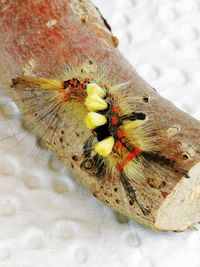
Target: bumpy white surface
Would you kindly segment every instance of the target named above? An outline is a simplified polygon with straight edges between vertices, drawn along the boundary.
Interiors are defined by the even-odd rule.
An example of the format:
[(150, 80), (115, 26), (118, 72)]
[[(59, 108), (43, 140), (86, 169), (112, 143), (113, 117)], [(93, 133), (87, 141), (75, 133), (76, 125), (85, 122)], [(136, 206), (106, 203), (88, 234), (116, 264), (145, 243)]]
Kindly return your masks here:
[[(48, 153), (37, 150), (35, 137), (17, 133), (17, 129), (21, 129), (22, 122), (19, 118), (15, 120), (0, 121), (0, 134), (2, 139), (10, 134), (15, 133), (17, 138), (12, 138), (0, 143), (0, 267), (76, 267), (80, 266), (95, 267), (133, 267), (174, 267), (200, 267), (199, 249), (200, 245), (200, 231), (182, 233), (155, 233), (131, 221), (122, 225), (123, 220), (118, 217), (108, 208), (102, 204), (74, 182), (64, 166)], [(177, 106), (195, 117), (200, 119), (200, 108), (199, 104), (200, 94), (200, 19), (200, 0), (95, 0), (96, 4), (111, 24), (114, 34), (120, 38), (120, 48), (123, 53), (143, 77), (165, 97), (173, 101)], [(1, 120), (12, 114), (17, 114), (17, 109), (14, 103), (1, 104), (0, 112)]]

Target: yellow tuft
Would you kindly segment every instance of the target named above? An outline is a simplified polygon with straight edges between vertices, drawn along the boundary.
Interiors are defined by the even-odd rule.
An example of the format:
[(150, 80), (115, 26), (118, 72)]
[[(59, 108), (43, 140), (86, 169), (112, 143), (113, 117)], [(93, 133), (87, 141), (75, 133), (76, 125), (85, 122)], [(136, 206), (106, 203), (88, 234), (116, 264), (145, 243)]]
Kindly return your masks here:
[(95, 83), (90, 83), (92, 84), (88, 84), (87, 87), (87, 94), (89, 95), (96, 94), (100, 97), (102, 98), (105, 97), (106, 93), (105, 92), (99, 85)]
[(86, 125), (88, 129), (94, 129), (105, 124), (106, 124), (107, 120), (105, 116), (102, 115), (95, 112), (89, 112), (86, 117), (85, 120)]
[(34, 81), (36, 83), (38, 82), (40, 88), (44, 90), (54, 89), (58, 89), (57, 90), (61, 88), (62, 88), (62, 82), (58, 80), (45, 78), (37, 78), (39, 79), (32, 80), (32, 82)]
[(153, 129), (151, 124), (141, 120), (135, 120), (137, 121), (128, 122), (128, 121), (124, 123), (124, 127), (127, 133), (129, 139), (131, 143), (132, 143), (139, 147), (141, 150), (146, 151), (152, 151), (156, 149), (156, 143), (158, 142), (158, 138), (153, 134)]
[(133, 129), (131, 130), (141, 127), (144, 123), (144, 121), (142, 120), (136, 120), (134, 121), (129, 122), (131, 121), (128, 122), (128, 121), (124, 123), (124, 128), (127, 130)]
[(17, 88), (29, 88), (45, 90), (58, 90), (62, 88), (62, 81), (58, 80), (45, 78), (39, 77), (29, 77), (25, 76), (23, 77), (19, 77), (13, 80), (14, 85), (13, 86)]
[(114, 144), (114, 139), (113, 137), (109, 137), (105, 139), (100, 142), (97, 143), (94, 148), (95, 152), (96, 152), (101, 156), (105, 157), (109, 155), (112, 151)]
[(88, 96), (85, 101), (85, 105), (86, 105), (89, 111), (93, 111), (104, 110), (106, 109), (108, 105), (107, 105), (106, 101), (105, 101), (100, 97), (96, 94), (92, 94)]

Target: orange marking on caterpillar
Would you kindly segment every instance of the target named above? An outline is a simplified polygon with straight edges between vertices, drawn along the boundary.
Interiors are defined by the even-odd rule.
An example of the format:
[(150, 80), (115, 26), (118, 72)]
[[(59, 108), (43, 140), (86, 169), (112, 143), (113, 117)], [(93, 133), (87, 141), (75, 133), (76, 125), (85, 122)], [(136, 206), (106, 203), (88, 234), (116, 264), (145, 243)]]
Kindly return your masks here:
[(122, 162), (116, 166), (116, 168), (118, 172), (122, 172), (126, 164), (124, 163), (126, 162)]
[(113, 113), (117, 113), (118, 111), (118, 107), (116, 105), (112, 105), (111, 108), (111, 109)]
[(58, 96), (59, 100), (63, 102), (67, 100), (68, 100), (69, 96), (67, 92), (63, 89), (59, 89), (58, 92)]
[(116, 133), (118, 138), (121, 139), (124, 135), (123, 131), (119, 129), (119, 131), (118, 129)]
[(106, 84), (104, 84), (104, 88), (107, 90), (108, 89), (108, 85)]
[(117, 140), (119, 141), (116, 141), (115, 146), (116, 149), (118, 149), (122, 148), (122, 144), (121, 141)]
[(128, 154), (125, 159), (125, 160), (119, 163), (116, 167), (117, 171), (119, 172), (123, 171), (124, 168), (129, 162), (133, 160), (142, 153), (142, 150), (140, 148), (136, 147), (135, 147), (133, 152), (128, 153)]
[(79, 81), (79, 80), (74, 78), (74, 79), (69, 80), (67, 81), (63, 81), (61, 85), (61, 87), (58, 91), (58, 97), (60, 101), (66, 101), (72, 99), (76, 99), (80, 102), (83, 102), (86, 96), (86, 92), (85, 88), (86, 86), (89, 82), (90, 81), (89, 78)]
[(126, 144), (127, 140), (125, 136), (122, 136), (121, 141), (123, 144)]
[(134, 159), (142, 153), (141, 149), (140, 149), (136, 147), (135, 147), (134, 151), (131, 153), (129, 153), (125, 160), (127, 162), (134, 160)]
[(118, 121), (117, 117), (111, 117), (111, 123), (112, 125), (116, 125), (118, 122)]
[(79, 86), (78, 84), (78, 89), (79, 91), (83, 91), (83, 89), (84, 89), (82, 84), (80, 84)]
[(113, 94), (110, 94), (110, 97), (113, 101), (115, 99)]

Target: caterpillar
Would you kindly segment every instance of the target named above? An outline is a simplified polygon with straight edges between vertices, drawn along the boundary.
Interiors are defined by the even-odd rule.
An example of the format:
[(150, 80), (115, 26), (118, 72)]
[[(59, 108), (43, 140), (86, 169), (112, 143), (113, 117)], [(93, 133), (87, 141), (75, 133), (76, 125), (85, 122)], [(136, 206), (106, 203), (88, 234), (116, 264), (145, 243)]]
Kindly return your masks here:
[[(131, 81), (126, 81), (122, 83), (108, 79), (101, 69), (98, 69), (96, 73), (87, 71), (82, 67), (87, 64), (84, 63), (78, 67), (69, 66), (57, 77), (42, 77), (26, 76), (13, 78), (11, 88), (14, 89), (14, 95), (20, 95), (22, 104), (23, 116), (28, 118), (28, 128), (36, 131), (42, 141), (49, 144), (53, 142), (56, 147), (55, 137), (59, 131), (62, 136), (58, 139), (62, 145), (65, 142), (64, 137), (65, 126), (66, 121), (71, 135), (76, 131), (76, 138), (81, 133), (86, 133), (83, 144), (78, 144), (78, 140), (73, 141), (82, 149), (77, 148), (74, 156), (72, 157), (75, 162), (78, 161), (77, 167), (101, 184), (101, 190), (104, 196), (92, 187), (93, 194), (115, 209), (120, 203), (131, 206), (140, 217), (144, 217), (153, 216), (151, 212), (151, 205), (146, 195), (141, 195), (138, 189), (139, 183), (144, 183), (145, 188), (146, 177), (155, 177), (149, 182), (155, 184), (151, 187), (165, 188), (178, 174), (189, 178), (187, 170), (182, 169), (177, 167), (174, 161), (162, 155), (162, 147), (160, 144), (160, 138), (156, 133), (159, 129), (154, 129), (150, 113), (143, 113), (143, 105), (148, 105), (148, 97), (138, 95), (130, 96), (127, 90), (127, 86)], [(115, 204), (111, 203), (107, 200), (107, 195), (111, 194), (109, 189), (119, 182), (121, 188), (115, 187), (114, 191), (117, 196), (115, 200)], [(60, 158), (66, 157), (59, 152)], [(170, 171), (173, 167), (173, 173)], [(81, 157), (77, 156), (81, 153)], [(80, 162), (77, 158), (81, 158)]]

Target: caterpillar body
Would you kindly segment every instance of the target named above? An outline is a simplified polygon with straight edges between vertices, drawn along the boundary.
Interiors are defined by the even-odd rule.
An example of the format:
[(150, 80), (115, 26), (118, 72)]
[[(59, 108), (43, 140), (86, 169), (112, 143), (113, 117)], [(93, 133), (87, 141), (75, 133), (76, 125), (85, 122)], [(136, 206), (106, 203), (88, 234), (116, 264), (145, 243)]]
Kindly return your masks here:
[(121, 213), (140, 222), (141, 218), (154, 222), (154, 214), (151, 207), (156, 204), (151, 202), (151, 194), (155, 194), (159, 204), (159, 198), (166, 197), (172, 181), (178, 176), (189, 177), (187, 171), (176, 165), (175, 161), (165, 156), (162, 152), (161, 137), (157, 134), (160, 129), (155, 129), (151, 120), (151, 113), (143, 112), (144, 106), (148, 105), (149, 97), (140, 94), (131, 96), (127, 89), (132, 81), (113, 81), (106, 76), (98, 65), (96, 73), (83, 69), (84, 63), (78, 67), (69, 66), (57, 76), (51, 77), (44, 77), (26, 76), (13, 78), (11, 86), (14, 91), (14, 95), (25, 119), (29, 130), (36, 132), (43, 143), (57, 154), (59, 158), (77, 173), (79, 173), (80, 180), (92, 191), (93, 195)]

